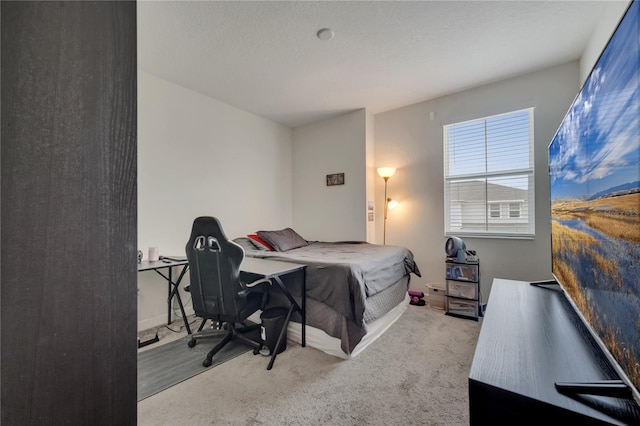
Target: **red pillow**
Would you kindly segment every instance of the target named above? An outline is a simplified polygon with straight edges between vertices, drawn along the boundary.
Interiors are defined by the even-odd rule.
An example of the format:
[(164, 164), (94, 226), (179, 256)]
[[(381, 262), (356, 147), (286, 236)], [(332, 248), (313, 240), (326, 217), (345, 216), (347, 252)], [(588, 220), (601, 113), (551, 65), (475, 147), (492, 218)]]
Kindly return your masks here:
[(263, 246), (268, 250), (271, 251), (275, 251), (273, 247), (260, 238), (257, 234), (248, 234), (247, 237), (248, 237), (257, 243)]

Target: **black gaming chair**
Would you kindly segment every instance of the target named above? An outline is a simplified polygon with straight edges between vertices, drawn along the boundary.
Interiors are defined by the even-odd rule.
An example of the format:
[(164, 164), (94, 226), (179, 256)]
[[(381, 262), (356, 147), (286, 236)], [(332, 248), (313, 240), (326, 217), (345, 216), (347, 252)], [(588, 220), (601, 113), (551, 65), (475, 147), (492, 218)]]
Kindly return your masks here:
[[(244, 323), (247, 318), (259, 309), (263, 309), (271, 282), (265, 278), (249, 283), (244, 283), (240, 276), (240, 265), (244, 258), (244, 249), (226, 237), (219, 221), (213, 217), (199, 217), (194, 220), (191, 235), (186, 245), (186, 253), (189, 265), (190, 275), (189, 290), (192, 296), (193, 307), (196, 315), (204, 319), (197, 332), (192, 334), (188, 346), (193, 347), (201, 338), (224, 335), (222, 339), (207, 355), (202, 364), (206, 367), (210, 366), (214, 355), (233, 339), (237, 339), (254, 348), (254, 354), (258, 353), (262, 344), (241, 334), (259, 328), (259, 324), (246, 327)], [(220, 330), (201, 331), (208, 319), (216, 322)], [(235, 328), (238, 323), (242, 324), (243, 328)]]

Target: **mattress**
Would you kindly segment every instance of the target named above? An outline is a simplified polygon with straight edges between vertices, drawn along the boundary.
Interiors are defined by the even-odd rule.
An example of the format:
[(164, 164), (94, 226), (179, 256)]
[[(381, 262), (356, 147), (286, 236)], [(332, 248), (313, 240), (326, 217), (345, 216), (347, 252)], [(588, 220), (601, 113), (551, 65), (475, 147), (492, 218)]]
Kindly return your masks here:
[[(308, 325), (306, 331), (306, 342), (307, 346), (315, 348), (333, 356), (344, 359), (351, 359), (355, 357), (384, 333), (391, 325), (397, 321), (406, 310), (409, 305), (410, 298), (405, 290), (403, 300), (379, 317), (366, 324), (367, 331), (349, 354), (342, 349), (342, 343), (341, 339), (331, 336), (322, 330)], [(287, 331), (287, 338), (301, 345), (301, 324), (297, 322), (290, 322)]]
[[(340, 358), (347, 359), (354, 357), (386, 330), (404, 311), (409, 302), (408, 291), (410, 276), (406, 275), (384, 291), (377, 294), (367, 299), (364, 317), (367, 318), (363, 325), (358, 324), (344, 316), (326, 304), (307, 298), (306, 303), (306, 345), (312, 347)], [(301, 344), (301, 316), (297, 313), (293, 313), (288, 328), (288, 338)], [(283, 297), (277, 297), (272, 298), (266, 308), (277, 306), (282, 306), (287, 303)], [(248, 319), (260, 323), (260, 311)], [(299, 301), (298, 296), (293, 296)]]
[[(247, 256), (305, 264), (306, 300), (306, 320), (308, 326), (321, 331), (328, 336), (340, 340), (340, 351), (347, 357), (351, 356), (364, 337), (369, 334), (369, 325), (380, 319), (403, 302), (407, 295), (411, 273), (420, 276), (420, 272), (413, 259), (413, 253), (404, 247), (375, 245), (363, 242), (312, 242), (305, 246), (284, 252), (268, 252), (257, 250), (245, 249)], [(266, 307), (284, 306), (282, 299), (275, 296)], [(292, 323), (299, 323), (301, 319), (299, 314), (293, 314)], [(295, 298), (301, 303), (300, 292), (292, 291)], [(301, 287), (295, 283), (286, 283), (287, 287)]]
[[(410, 299), (405, 290), (403, 299), (384, 314), (366, 324), (367, 331), (349, 353), (345, 352), (342, 347), (342, 340), (337, 337), (331, 336), (321, 329), (307, 324), (305, 334), (306, 346), (311, 347), (336, 357), (347, 360), (355, 357), (376, 340), (394, 323), (398, 320), (408, 307)], [(300, 322), (295, 321), (291, 321), (288, 326), (287, 331), (287, 338), (301, 345), (302, 338), (301, 335), (302, 327)], [(253, 322), (260, 323), (260, 312), (257, 312), (248, 318)]]

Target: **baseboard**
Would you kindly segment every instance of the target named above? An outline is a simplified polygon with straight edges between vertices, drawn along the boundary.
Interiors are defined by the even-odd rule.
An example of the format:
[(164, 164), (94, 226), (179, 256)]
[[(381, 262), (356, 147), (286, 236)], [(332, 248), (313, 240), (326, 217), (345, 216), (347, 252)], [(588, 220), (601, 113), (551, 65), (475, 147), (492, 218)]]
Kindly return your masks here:
[[(165, 311), (163, 314), (149, 318), (144, 319), (138, 321), (138, 332), (151, 329), (155, 327), (163, 326), (167, 324), (167, 314)], [(172, 325), (177, 323), (183, 326), (183, 322), (180, 313), (179, 308), (175, 314), (174, 312)], [(187, 316), (193, 315), (195, 313), (191, 307), (185, 307), (185, 312)]]

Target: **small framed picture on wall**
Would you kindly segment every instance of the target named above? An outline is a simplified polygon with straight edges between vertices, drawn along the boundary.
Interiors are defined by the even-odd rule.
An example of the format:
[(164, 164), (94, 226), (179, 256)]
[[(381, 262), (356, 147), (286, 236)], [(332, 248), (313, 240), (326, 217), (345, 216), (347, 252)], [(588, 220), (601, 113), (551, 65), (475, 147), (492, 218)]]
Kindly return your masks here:
[(326, 185), (328, 186), (339, 185), (343, 185), (344, 183), (344, 173), (335, 173), (337, 174), (332, 174), (326, 175)]

